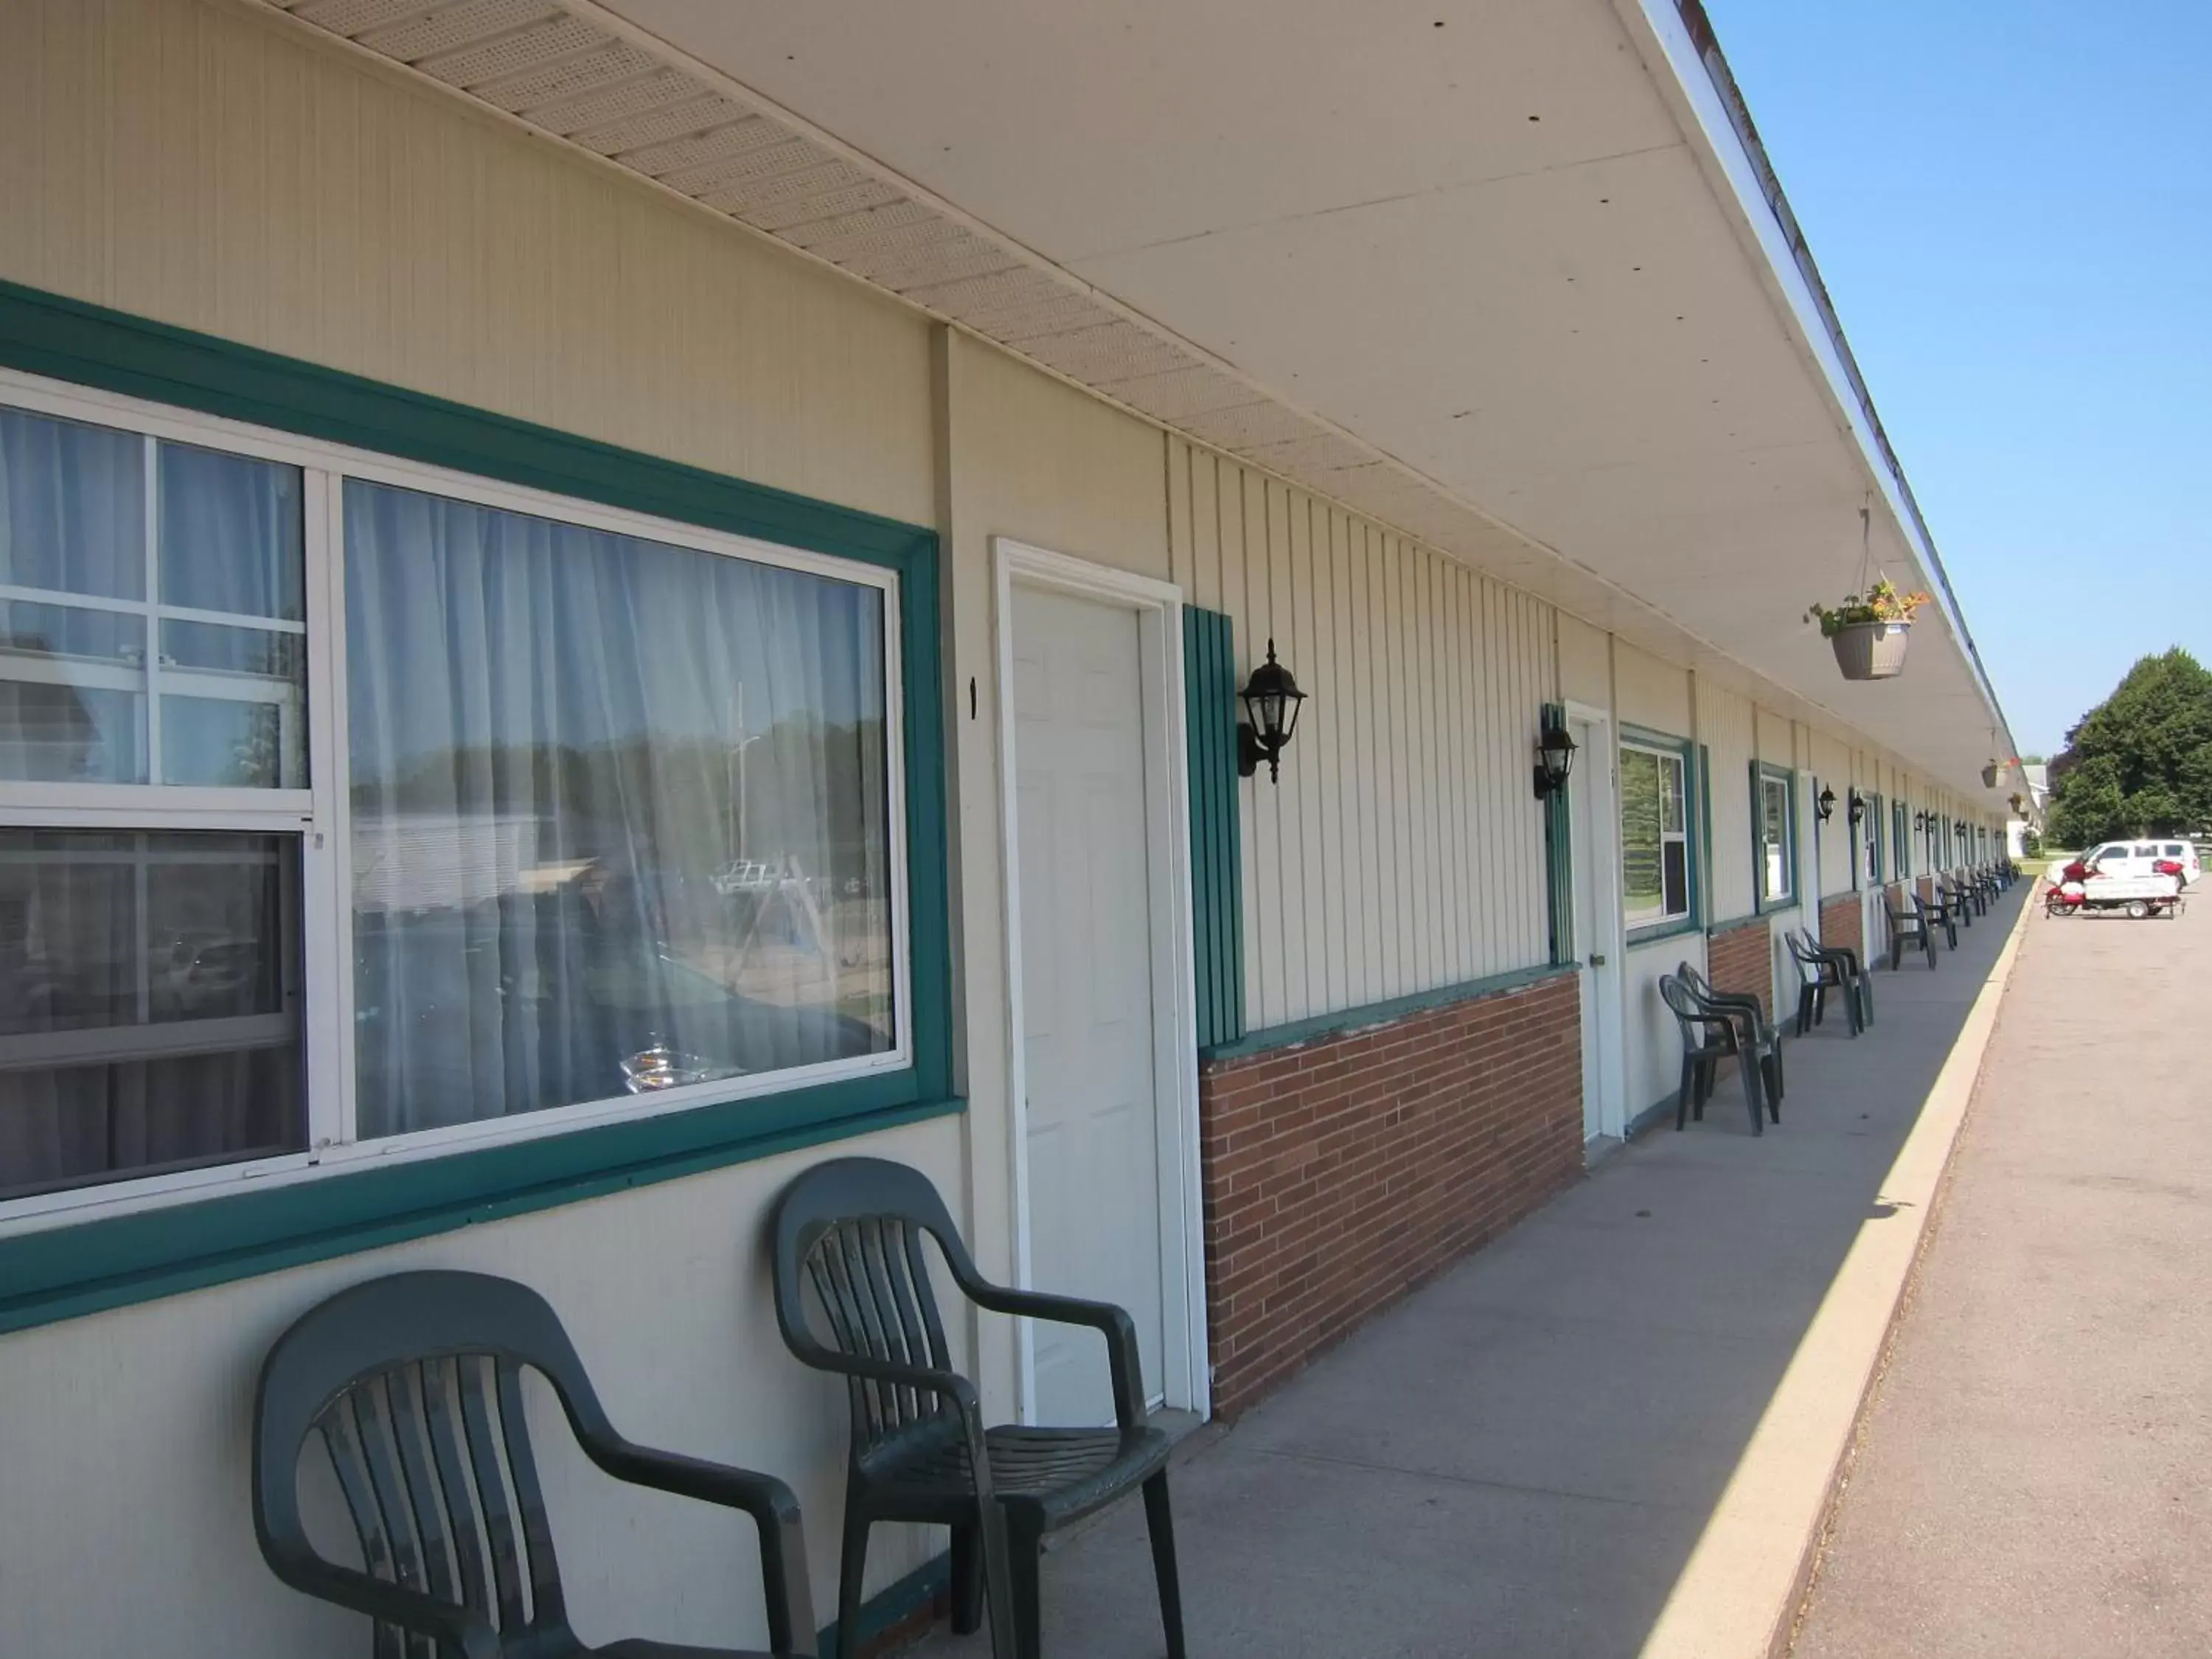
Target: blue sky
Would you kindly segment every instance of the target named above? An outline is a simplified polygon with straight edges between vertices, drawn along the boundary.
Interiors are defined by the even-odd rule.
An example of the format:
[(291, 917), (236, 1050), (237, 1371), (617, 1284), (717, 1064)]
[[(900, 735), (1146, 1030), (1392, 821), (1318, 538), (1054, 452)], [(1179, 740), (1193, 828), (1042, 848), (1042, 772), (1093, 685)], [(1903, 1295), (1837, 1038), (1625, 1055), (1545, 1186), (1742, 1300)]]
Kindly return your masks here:
[(2212, 9), (2206, 0), (2112, 0), (2095, 7), (2048, 0), (1706, 0), (1706, 7), (1814, 252), (1926, 517), (2022, 752), (2049, 752), (2140, 655), (2179, 644), (2212, 663), (2212, 616), (2202, 594), (2212, 526)]

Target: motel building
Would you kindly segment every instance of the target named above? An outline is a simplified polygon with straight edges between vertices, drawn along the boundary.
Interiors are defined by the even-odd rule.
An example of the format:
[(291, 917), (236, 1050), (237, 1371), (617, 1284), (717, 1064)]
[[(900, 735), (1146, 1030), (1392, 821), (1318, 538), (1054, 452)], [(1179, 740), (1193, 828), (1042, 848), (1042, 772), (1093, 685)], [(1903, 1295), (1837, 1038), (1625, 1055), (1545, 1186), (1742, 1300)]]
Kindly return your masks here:
[[(0, 0), (0, 1655), (268, 1659), (368, 1651), (368, 1621), (280, 1583), (257, 1547), (249, 1489), (257, 1373), (282, 1332), (343, 1287), (426, 1267), (518, 1279), (549, 1301), (625, 1434), (785, 1480), (803, 1506), (819, 1622), (836, 1606), (845, 1390), (787, 1352), (770, 1304), (770, 1212), (795, 1176), (835, 1157), (893, 1159), (933, 1182), (988, 1276), (1122, 1304), (1164, 1421), (1234, 1417), (1403, 1291), (1545, 1205), (1604, 1150), (1672, 1116), (1681, 1044), (1655, 981), (1682, 961), (1787, 1008), (1798, 985), (1784, 930), (1885, 952), (1886, 905), (2002, 852), (2009, 733), (1926, 528), (1697, 0), (911, 5), (635, 0)], [(601, 1475), (534, 1392), (542, 1474), (580, 1628), (726, 1648), (764, 1640), (750, 1522)], [(1097, 1424), (1112, 1411), (1093, 1340), (958, 1305), (949, 1336), (992, 1421)], [(1900, 678), (1853, 684), (1803, 612), (1873, 571), (1929, 592)], [(943, 1529), (887, 1525), (872, 1540), (862, 1636), (908, 1614), (945, 1580)], [(1304, 696), (1272, 757), (1238, 696), (1272, 656)], [(1547, 733), (1573, 742), (1563, 785), (1538, 789)], [(313, 1488), (309, 1519), (347, 1536), (333, 1490)]]

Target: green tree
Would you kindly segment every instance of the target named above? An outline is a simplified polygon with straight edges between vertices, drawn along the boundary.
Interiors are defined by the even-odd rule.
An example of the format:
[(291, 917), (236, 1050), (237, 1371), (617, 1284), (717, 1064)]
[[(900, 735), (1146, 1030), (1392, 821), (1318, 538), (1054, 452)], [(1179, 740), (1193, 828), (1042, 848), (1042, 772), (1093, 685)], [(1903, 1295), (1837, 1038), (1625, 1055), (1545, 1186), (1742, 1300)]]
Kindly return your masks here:
[(2068, 733), (2066, 749), (2051, 763), (2050, 837), (2057, 844), (2081, 848), (2107, 839), (2138, 835), (2193, 833), (2212, 824), (2212, 674), (2180, 647), (2139, 659), (2111, 695)]

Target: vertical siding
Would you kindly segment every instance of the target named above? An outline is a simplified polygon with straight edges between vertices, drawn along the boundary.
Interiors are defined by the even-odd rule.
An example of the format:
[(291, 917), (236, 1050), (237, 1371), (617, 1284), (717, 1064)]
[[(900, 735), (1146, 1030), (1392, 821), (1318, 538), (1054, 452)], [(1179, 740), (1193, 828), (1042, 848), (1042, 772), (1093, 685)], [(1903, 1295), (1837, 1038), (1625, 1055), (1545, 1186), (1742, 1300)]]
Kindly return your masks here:
[(928, 324), (888, 299), (835, 279), (659, 194), (241, 8), (155, 0), (8, 0), (0, 69), (0, 277), (678, 460), (921, 524), (934, 521)]
[(1619, 717), (1626, 722), (1686, 738), (1694, 735), (1690, 675), (1684, 670), (1662, 662), (1624, 642), (1615, 641), (1614, 672)]
[(1698, 720), (1700, 738), (1709, 750), (1711, 771), (1712, 864), (1709, 875), (1711, 919), (1723, 922), (1743, 916), (1754, 909), (1756, 867), (1751, 827), (1750, 766), (1757, 757), (1755, 708), (1747, 699), (1700, 676), (1698, 686)]
[(1825, 733), (1809, 733), (1809, 762), (1813, 781), (1808, 783), (1808, 799), (1816, 799), (1821, 787), (1832, 790), (1835, 799), (1832, 818), (1819, 830), (1818, 886), (1808, 891), (1825, 897), (1850, 890), (1852, 875), (1853, 832), (1849, 821), (1849, 794), (1853, 784), (1855, 760), (1850, 749), (1842, 740)]
[(1611, 708), (1613, 696), (1608, 635), (1574, 617), (1557, 615), (1559, 693), (1565, 698), (1598, 708)]
[(1548, 956), (1541, 812), (1524, 777), (1541, 706), (1555, 684), (1550, 608), (1372, 524), (1199, 447), (1170, 438), (1167, 465), (1170, 567), (1195, 601), (1228, 612), (1235, 627), (1240, 683), (1273, 638), (1280, 659), (1310, 695), (1277, 785), (1254, 779), (1243, 791), (1247, 1018), (1257, 1030), (1539, 963)]

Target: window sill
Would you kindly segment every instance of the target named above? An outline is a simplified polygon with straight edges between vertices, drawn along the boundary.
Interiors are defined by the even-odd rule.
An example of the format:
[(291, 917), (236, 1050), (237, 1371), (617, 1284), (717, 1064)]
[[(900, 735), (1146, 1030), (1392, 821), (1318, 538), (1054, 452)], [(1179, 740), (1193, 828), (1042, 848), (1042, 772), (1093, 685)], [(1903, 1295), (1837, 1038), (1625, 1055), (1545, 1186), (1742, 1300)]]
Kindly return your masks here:
[(1700, 931), (1699, 925), (1694, 919), (1686, 917), (1680, 920), (1629, 929), (1626, 935), (1626, 946), (1632, 950), (1642, 945), (1692, 934)]
[(756, 1097), (377, 1168), (353, 1168), (274, 1188), (236, 1188), (165, 1206), (46, 1227), (0, 1240), (0, 1334), (589, 1199), (959, 1112), (962, 1099), (915, 1100), (913, 1072), (849, 1079), (768, 1097)]

